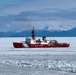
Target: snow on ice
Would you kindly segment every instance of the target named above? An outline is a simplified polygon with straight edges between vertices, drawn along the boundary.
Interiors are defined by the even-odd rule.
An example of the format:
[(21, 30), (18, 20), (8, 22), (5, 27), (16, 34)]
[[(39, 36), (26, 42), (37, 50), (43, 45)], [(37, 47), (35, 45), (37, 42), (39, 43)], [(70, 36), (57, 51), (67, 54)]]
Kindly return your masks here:
[[(23, 41), (25, 40), (25, 38), (21, 38), (21, 37), (19, 38), (0, 38), (0, 75), (76, 75), (76, 45), (75, 47), (76, 43), (76, 37), (51, 37), (51, 39), (55, 39), (59, 42), (65, 42), (70, 43), (70, 47), (68, 48), (44, 48), (46, 49), (42, 48), (30, 48), (16, 49), (14, 48), (12, 42)], [(49, 37), (48, 39), (50, 39)]]

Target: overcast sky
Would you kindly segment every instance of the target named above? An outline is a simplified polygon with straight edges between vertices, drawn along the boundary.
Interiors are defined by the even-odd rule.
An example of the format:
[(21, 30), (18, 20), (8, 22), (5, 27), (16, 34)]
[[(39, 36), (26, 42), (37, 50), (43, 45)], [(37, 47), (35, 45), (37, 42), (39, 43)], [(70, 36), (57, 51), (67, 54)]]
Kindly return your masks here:
[(1, 14), (5, 14), (3, 15), (8, 14), (18, 14), (22, 12), (23, 11), (34, 10), (47, 8), (51, 8), (64, 9), (69, 9), (76, 8), (76, 0), (0, 0), (0, 10)]
[[(0, 0), (0, 28), (7, 27), (2, 30), (5, 31), (3, 30), (8, 30), (12, 27), (14, 30), (15, 28), (11, 25), (17, 25), (18, 24), (19, 25), (18, 19), (16, 22), (16, 20), (14, 21), (10, 20), (12, 21), (6, 20), (3, 19), (5, 19), (9, 18), (12, 19), (12, 17), (16, 17), (17, 15), (17, 17), (22, 15), (23, 12), (31, 11), (35, 11), (38, 12), (38, 10), (40, 14), (41, 13), (43, 12), (40, 12), (41, 10), (46, 9), (59, 9), (59, 10), (55, 10), (54, 12), (53, 16), (54, 15), (51, 19), (54, 17), (55, 18), (59, 20), (55, 22), (59, 23), (57, 24), (63, 24), (65, 21), (66, 24), (74, 24), (72, 25), (76, 26), (75, 23), (76, 23), (75, 20), (76, 22), (75, 18), (76, 14), (75, 16), (76, 10), (76, 0)], [(57, 14), (59, 12), (61, 14), (66, 12), (65, 11), (69, 10), (68, 12), (69, 12), (71, 13), (68, 15), (67, 16), (65, 19), (64, 18), (62, 14), (62, 18), (59, 14), (59, 18)], [(54, 24), (52, 23), (56, 24), (54, 21), (55, 20), (51, 21), (51, 24)], [(36, 22), (36, 21), (32, 23), (32, 24), (36, 24)], [(35, 17), (37, 15), (34, 16), (36, 19), (38, 18), (40, 17)], [(41, 24), (40, 23), (42, 22), (38, 23), (40, 22), (38, 20), (37, 23)], [(55, 15), (55, 11), (56, 11), (56, 17)], [(3, 20), (4, 20), (4, 22), (3, 24), (2, 21)], [(46, 25), (48, 23), (46, 20)], [(73, 14), (75, 15), (72, 16), (71, 15)], [(72, 17), (70, 17), (68, 17), (69, 15)], [(68, 19), (67, 18), (71, 20), (65, 20)], [(66, 15), (64, 13), (65, 17)], [(44, 21), (43, 25), (45, 23)], [(45, 11), (48, 12), (47, 10)], [(64, 20), (64, 21), (63, 22), (63, 18)], [(20, 23), (21, 24), (23, 21)], [(18, 30), (19, 29), (21, 28), (18, 28)], [(68, 22), (70, 21), (70, 23)], [(20, 27), (22, 26), (18, 26)], [(17, 30), (17, 28), (15, 29)], [(74, 16), (74, 19), (73, 17)]]

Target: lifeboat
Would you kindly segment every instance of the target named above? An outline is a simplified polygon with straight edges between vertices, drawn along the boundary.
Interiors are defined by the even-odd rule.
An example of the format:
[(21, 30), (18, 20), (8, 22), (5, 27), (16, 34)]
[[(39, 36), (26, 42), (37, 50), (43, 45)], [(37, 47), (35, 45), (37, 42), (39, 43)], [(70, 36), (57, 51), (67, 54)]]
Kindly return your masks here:
[(69, 45), (71, 44), (65, 43), (58, 43), (58, 41), (56, 40), (47, 40), (45, 36), (41, 37), (43, 38), (41, 39), (36, 40), (36, 36), (34, 34), (34, 29), (33, 27), (32, 33), (32, 37), (30, 38), (26, 38), (26, 40), (22, 42), (13, 42), (13, 46), (16, 48), (63, 48), (71, 46)]

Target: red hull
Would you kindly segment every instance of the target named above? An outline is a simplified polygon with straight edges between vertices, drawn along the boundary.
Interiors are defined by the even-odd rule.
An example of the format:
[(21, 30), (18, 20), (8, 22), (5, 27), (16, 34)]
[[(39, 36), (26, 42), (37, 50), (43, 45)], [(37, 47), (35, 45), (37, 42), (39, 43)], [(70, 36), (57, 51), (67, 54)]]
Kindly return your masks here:
[[(27, 44), (28, 46), (28, 48), (56, 48), (59, 47), (57, 48), (65, 47), (69, 47), (70, 45), (71, 44), (63, 43), (59, 43), (55, 45), (42, 44)], [(13, 45), (15, 48), (26, 48), (23, 43), (14, 42)]]
[(24, 47), (23, 43), (19, 43), (15, 42), (14, 44), (13, 42), (13, 46), (16, 48), (24, 48)]

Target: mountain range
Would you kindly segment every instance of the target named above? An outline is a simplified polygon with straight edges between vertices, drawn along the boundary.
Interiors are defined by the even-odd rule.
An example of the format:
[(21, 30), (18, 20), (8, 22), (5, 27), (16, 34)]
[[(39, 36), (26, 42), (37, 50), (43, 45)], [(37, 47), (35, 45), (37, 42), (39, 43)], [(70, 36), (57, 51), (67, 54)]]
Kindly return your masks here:
[[(42, 30), (39, 29), (35, 30), (35, 35), (38, 37), (46, 36), (49, 37), (76, 37), (76, 28), (70, 29), (71, 30), (59, 31), (61, 30), (58, 31), (50, 30), (48, 26), (47, 26)], [(26, 31), (18, 32), (0, 32), (0, 37), (27, 37), (31, 36), (31, 30), (24, 30)]]
[(33, 27), (35, 28), (35, 32), (36, 36), (50, 36), (48, 37), (53, 36), (62, 36), (60, 37), (65, 36), (65, 37), (68, 36), (66, 37), (71, 36), (76, 36), (76, 8), (70, 9), (65, 9), (49, 8), (43, 8), (45, 9), (40, 9), (27, 11), (23, 11), (18, 14), (13, 14), (5, 16), (0, 16), (0, 37), (22, 37), (31, 36), (31, 31)]

